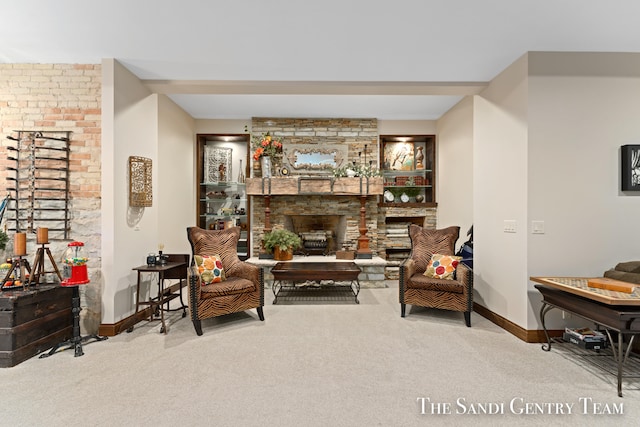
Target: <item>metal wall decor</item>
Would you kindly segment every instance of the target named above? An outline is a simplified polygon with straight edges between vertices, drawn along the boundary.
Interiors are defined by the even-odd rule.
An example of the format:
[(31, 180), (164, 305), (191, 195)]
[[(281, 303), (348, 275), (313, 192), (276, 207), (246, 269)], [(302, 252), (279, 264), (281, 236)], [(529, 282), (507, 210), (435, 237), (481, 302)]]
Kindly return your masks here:
[(129, 205), (135, 207), (152, 207), (152, 160), (148, 158), (136, 156), (129, 156)]
[(15, 204), (7, 209), (7, 221), (14, 221), (15, 225), (8, 228), (9, 231), (34, 233), (38, 227), (48, 227), (50, 239), (69, 239), (70, 224), (69, 201), (69, 181), (70, 131), (29, 131), (21, 130), (16, 132), (18, 137), (11, 135), (6, 137), (15, 144), (7, 146), (9, 165), (6, 170), (14, 174), (6, 177), (9, 182), (8, 190)]
[(204, 182), (209, 183), (225, 182), (232, 181), (232, 155), (233, 149), (224, 147), (216, 147), (209, 145), (205, 145), (204, 150)]

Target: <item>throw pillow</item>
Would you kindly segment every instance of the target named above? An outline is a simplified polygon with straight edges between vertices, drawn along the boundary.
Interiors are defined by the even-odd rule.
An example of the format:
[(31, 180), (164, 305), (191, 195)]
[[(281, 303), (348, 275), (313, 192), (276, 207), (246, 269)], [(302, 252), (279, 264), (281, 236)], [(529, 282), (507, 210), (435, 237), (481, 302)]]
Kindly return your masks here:
[(215, 283), (219, 283), (226, 280), (225, 273), (220, 255), (210, 255), (212, 256), (200, 255), (195, 255), (194, 257), (196, 266), (201, 277), (201, 285), (203, 286)]
[(456, 256), (438, 254), (434, 254), (430, 260), (424, 275), (428, 277), (451, 280), (454, 280), (454, 272), (462, 257)]

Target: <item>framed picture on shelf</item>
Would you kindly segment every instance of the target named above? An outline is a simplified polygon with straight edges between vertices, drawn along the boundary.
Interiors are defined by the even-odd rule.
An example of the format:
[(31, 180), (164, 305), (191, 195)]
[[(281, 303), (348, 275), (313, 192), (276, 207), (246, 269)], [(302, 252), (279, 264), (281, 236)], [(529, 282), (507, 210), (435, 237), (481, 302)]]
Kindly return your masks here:
[(640, 145), (623, 145), (621, 148), (621, 187), (622, 191), (640, 191)]
[(410, 171), (415, 169), (414, 158), (414, 144), (411, 142), (386, 142), (383, 149), (384, 161), (383, 168), (389, 170), (397, 170)]
[(207, 144), (204, 148), (204, 182), (210, 183), (223, 182), (227, 182), (232, 180), (232, 148), (222, 147), (214, 147)]

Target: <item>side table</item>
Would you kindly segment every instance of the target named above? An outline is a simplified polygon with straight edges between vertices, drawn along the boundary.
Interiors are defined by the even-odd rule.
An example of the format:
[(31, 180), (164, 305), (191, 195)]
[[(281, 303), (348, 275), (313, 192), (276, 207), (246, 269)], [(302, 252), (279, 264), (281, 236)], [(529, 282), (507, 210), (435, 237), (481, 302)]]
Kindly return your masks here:
[[(144, 265), (133, 268), (137, 273), (136, 307), (135, 314), (137, 314), (141, 305), (148, 305), (151, 310), (149, 321), (154, 320), (153, 315), (159, 312), (161, 324), (161, 333), (167, 332), (164, 316), (165, 311), (183, 310), (182, 317), (186, 317), (186, 305), (183, 300), (182, 291), (182, 287), (186, 285), (188, 259), (189, 255), (169, 255), (169, 261), (164, 264), (148, 265)], [(141, 277), (142, 273), (158, 273), (158, 292), (157, 297), (151, 297), (146, 301), (140, 301), (140, 291)], [(164, 283), (165, 279), (179, 279), (177, 294), (172, 287), (165, 289)], [(169, 301), (179, 297), (181, 305), (178, 309), (169, 310)], [(132, 331), (134, 327), (130, 327), (128, 332)], [(166, 303), (167, 307), (163, 307)]]

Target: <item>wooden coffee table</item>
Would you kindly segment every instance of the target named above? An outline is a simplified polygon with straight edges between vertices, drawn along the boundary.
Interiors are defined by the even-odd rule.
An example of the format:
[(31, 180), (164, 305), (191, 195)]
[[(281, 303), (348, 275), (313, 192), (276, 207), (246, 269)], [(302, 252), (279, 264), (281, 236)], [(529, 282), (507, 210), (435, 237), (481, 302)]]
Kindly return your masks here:
[[(358, 277), (362, 270), (353, 262), (279, 262), (270, 270), (274, 278), (272, 286), (272, 290), (275, 298), (272, 304), (276, 304), (281, 291), (286, 291), (287, 295), (297, 294), (299, 292), (305, 292), (321, 290), (338, 291), (343, 291), (347, 290), (353, 293), (356, 303), (359, 303), (358, 296), (360, 289)], [(304, 282), (313, 282), (313, 286), (304, 286), (300, 284)], [(345, 285), (337, 284), (334, 282), (349, 282)], [(332, 282), (329, 284), (324, 284), (321, 282)]]

